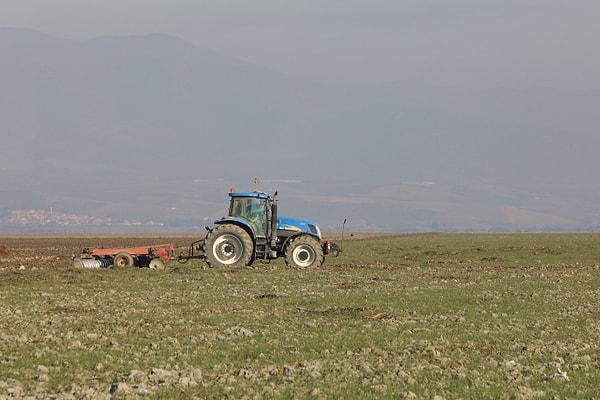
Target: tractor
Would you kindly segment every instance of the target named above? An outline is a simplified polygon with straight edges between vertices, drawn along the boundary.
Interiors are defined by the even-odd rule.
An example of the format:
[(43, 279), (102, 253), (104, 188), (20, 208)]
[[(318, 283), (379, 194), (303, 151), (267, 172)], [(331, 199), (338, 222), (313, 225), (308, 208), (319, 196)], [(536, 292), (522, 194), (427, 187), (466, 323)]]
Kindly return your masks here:
[[(212, 267), (228, 266), (233, 267), (250, 266), (256, 261), (267, 262), (284, 256), (286, 265), (296, 268), (318, 267), (322, 265), (326, 255), (337, 256), (341, 253), (341, 247), (330, 241), (322, 241), (320, 228), (316, 223), (306, 220), (277, 216), (277, 192), (272, 196), (262, 192), (229, 192), (230, 201), (228, 216), (215, 221), (215, 228), (207, 228), (206, 238), (191, 244), (189, 256), (179, 257), (180, 261), (186, 261), (192, 258), (204, 259)], [(194, 255), (194, 249), (199, 252)]]

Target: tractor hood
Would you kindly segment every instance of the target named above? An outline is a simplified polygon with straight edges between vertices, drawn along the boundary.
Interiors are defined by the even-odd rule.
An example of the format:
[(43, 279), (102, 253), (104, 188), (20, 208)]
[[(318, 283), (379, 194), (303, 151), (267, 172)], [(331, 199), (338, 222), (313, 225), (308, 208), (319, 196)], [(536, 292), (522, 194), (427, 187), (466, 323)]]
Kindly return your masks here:
[(277, 222), (277, 229), (282, 230), (308, 233), (321, 239), (321, 232), (319, 226), (314, 222), (306, 220), (286, 217), (278, 217)]

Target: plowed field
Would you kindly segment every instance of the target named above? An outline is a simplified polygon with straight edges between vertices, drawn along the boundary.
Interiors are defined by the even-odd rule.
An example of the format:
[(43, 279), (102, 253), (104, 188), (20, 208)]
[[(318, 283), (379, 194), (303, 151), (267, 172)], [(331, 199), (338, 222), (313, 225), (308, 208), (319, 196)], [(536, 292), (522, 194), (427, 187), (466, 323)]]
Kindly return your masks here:
[(70, 267), (73, 257), (80, 255), (84, 248), (118, 248), (142, 246), (158, 244), (171, 243), (176, 246), (176, 254), (185, 255), (191, 242), (202, 237), (201, 235), (190, 235), (140, 235), (136, 236), (128, 235), (6, 235), (0, 235), (0, 269), (41, 269), (64, 268)]
[(71, 261), (83, 248), (120, 247), (173, 243), (178, 254), (187, 254), (188, 245), (201, 237), (193, 235), (0, 236), (0, 399), (49, 399), (210, 398), (421, 399), (488, 398), (500, 399), (597, 398), (600, 385), (600, 276), (600, 234), (419, 234), (411, 235), (356, 235), (346, 241), (342, 255), (315, 269), (291, 269), (280, 260), (247, 268), (207, 268), (203, 261), (170, 262), (165, 269), (131, 268), (73, 268)]

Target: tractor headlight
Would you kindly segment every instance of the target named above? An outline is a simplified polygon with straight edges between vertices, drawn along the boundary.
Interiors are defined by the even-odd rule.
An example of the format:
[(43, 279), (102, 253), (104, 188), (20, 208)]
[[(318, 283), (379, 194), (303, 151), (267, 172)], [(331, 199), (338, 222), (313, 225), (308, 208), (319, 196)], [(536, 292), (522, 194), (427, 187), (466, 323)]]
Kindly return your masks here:
[(312, 233), (318, 236), (319, 239), (321, 239), (321, 231), (318, 225), (308, 224), (310, 225), (308, 225), (311, 232)]

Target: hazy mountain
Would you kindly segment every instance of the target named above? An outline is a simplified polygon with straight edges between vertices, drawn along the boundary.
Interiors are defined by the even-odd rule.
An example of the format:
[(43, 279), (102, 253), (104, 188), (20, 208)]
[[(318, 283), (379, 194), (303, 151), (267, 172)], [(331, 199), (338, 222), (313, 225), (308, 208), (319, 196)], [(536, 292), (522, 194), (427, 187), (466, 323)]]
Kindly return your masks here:
[[(287, 215), (316, 219), (328, 230), (338, 230), (344, 217), (349, 218), (349, 229), (392, 231), (443, 230), (590, 230), (600, 227), (600, 188), (594, 183), (598, 162), (600, 92), (546, 88), (482, 89), (424, 87), (400, 83), (371, 86), (330, 86), (298, 79), (193, 46), (175, 38), (161, 35), (98, 38), (86, 41), (63, 40), (30, 30), (0, 28), (0, 127), (2, 134), (0, 175), (0, 232), (16, 230), (13, 210), (32, 209), (121, 221), (158, 221), (165, 226), (149, 225), (142, 229), (194, 229), (225, 213), (229, 187), (239, 190), (259, 189), (280, 192), (280, 210)], [(62, 224), (60, 230), (86, 230), (84, 226)]]

